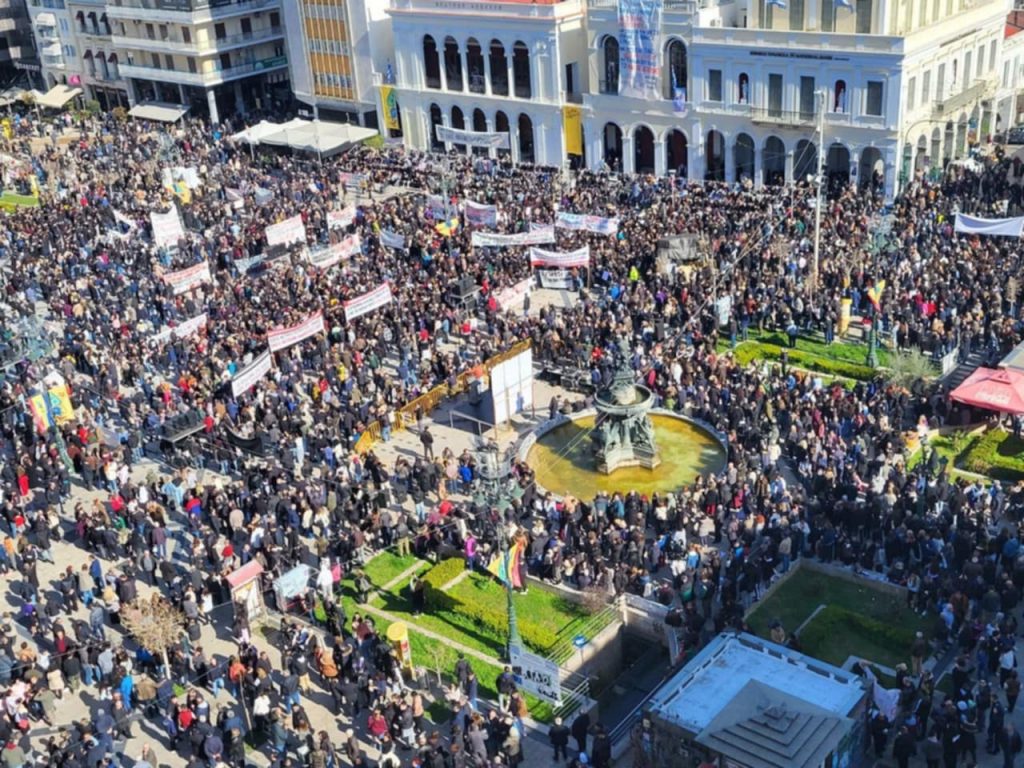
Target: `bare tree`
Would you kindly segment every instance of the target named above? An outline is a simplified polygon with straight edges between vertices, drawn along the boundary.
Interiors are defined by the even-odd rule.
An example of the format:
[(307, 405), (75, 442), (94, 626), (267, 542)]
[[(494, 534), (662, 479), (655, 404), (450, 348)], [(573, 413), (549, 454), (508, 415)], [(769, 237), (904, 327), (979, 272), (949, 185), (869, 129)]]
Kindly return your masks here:
[(145, 648), (153, 653), (159, 653), (163, 663), (165, 677), (169, 677), (169, 667), (167, 648), (178, 642), (184, 626), (184, 614), (158, 595), (154, 595), (151, 600), (138, 600), (123, 607), (121, 613), (122, 622), (131, 635)]

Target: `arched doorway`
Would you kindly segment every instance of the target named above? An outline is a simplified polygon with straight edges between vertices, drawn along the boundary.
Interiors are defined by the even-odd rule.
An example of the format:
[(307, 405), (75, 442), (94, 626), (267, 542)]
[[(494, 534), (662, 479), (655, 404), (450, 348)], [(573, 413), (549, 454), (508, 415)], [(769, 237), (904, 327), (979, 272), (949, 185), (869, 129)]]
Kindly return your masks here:
[(740, 181), (745, 179), (753, 181), (754, 177), (755, 153), (755, 146), (753, 138), (746, 133), (742, 133), (737, 136), (734, 148), (735, 176), (735, 181)]
[[(479, 133), (487, 131), (486, 117), (482, 109), (476, 108), (473, 113), (473, 131)], [(473, 154), (486, 156), (489, 150), (485, 147), (472, 147)]]
[(807, 181), (808, 177), (812, 177), (816, 174), (818, 161), (816, 145), (811, 141), (804, 139), (797, 143), (794, 156), (794, 183), (801, 183)]
[(504, 133), (509, 134), (509, 148), (502, 147), (497, 150), (498, 157), (508, 157), (511, 153), (511, 140), (509, 119), (504, 111), (498, 111), (495, 116), (495, 131), (499, 133)]
[(525, 163), (535, 163), (533, 126), (531, 118), (525, 114), (520, 114), (518, 121), (519, 145), (520, 152), (519, 155), (520, 162)]
[(779, 137), (771, 136), (766, 139), (763, 148), (762, 164), (764, 177), (763, 183), (770, 186), (781, 185), (785, 184), (785, 170), (786, 150), (783, 142)]
[(711, 130), (707, 133), (705, 150), (707, 165), (705, 175), (705, 180), (720, 181), (725, 181), (725, 147), (723, 135), (718, 130)]
[(961, 115), (957, 125), (956, 136), (953, 155), (954, 159), (958, 159), (964, 154), (967, 138), (967, 119), (966, 115)]
[(926, 136), (922, 135), (918, 139), (916, 146), (916, 150), (914, 154), (914, 173), (924, 171), (929, 160), (928, 155), (928, 142)]
[(437, 127), (443, 124), (441, 108), (436, 104), (431, 104), (429, 111), (430, 129), (430, 136), (431, 150), (435, 152), (445, 152), (445, 143), (437, 138)]
[(471, 37), (467, 42), (466, 57), (468, 88), (470, 92), (481, 94), (485, 92), (485, 67), (482, 49), (479, 42), (474, 38)]
[(676, 129), (670, 132), (666, 138), (667, 171), (675, 171), (677, 178), (688, 178), (688, 154), (687, 150), (688, 144), (685, 133)]
[(423, 48), (424, 68), (426, 87), (432, 89), (441, 89), (441, 82), (439, 56), (435, 40), (429, 35), (425, 35), (423, 39)]
[(858, 181), (861, 188), (869, 186), (876, 191), (884, 187), (884, 161), (881, 151), (874, 147), (867, 147), (861, 151), (858, 172)]
[(939, 128), (935, 127), (932, 132), (931, 139), (931, 143), (929, 156), (932, 167), (935, 167), (941, 156), (941, 132)]
[(681, 40), (675, 39), (668, 43), (665, 54), (665, 64), (663, 72), (663, 91), (666, 99), (674, 99), (676, 90), (681, 90), (685, 101), (687, 90), (687, 54), (685, 45)]
[(444, 55), (445, 77), (448, 90), (459, 91), (463, 91), (462, 59), (458, 43), (453, 37), (447, 36), (444, 42)]
[[(451, 128), (458, 130), (465, 130), (465, 122), (464, 115), (460, 107), (456, 106), (452, 108), (451, 121)], [(467, 147), (464, 143), (454, 143), (453, 141), (452, 145), (455, 150), (460, 153), (465, 154)]]
[(617, 94), (619, 87), (619, 44), (617, 38), (612, 35), (608, 35), (603, 40), (602, 46), (604, 63), (604, 74), (600, 84), (600, 92), (606, 94)]
[(951, 120), (946, 123), (944, 131), (944, 141), (942, 157), (943, 157), (943, 168), (950, 161), (953, 156), (955, 141), (955, 130), (953, 122)]
[(513, 46), (513, 63), (514, 95), (518, 98), (532, 98), (532, 88), (530, 66), (530, 57), (529, 50), (524, 42), (518, 41)]
[(847, 147), (837, 142), (830, 145), (826, 158), (826, 177), (828, 181), (828, 187), (831, 192), (838, 192), (849, 183), (850, 171), (850, 153)]
[(634, 143), (634, 173), (654, 174), (655, 170), (654, 145), (654, 136), (650, 129), (645, 126), (640, 126), (635, 129), (633, 137)]
[(509, 92), (508, 71), (508, 64), (504, 46), (500, 40), (492, 39), (490, 45), (489, 58), (492, 95), (507, 96)]
[(618, 125), (611, 123), (607, 123), (604, 127), (604, 161), (613, 172), (621, 172), (622, 168), (622, 132)]

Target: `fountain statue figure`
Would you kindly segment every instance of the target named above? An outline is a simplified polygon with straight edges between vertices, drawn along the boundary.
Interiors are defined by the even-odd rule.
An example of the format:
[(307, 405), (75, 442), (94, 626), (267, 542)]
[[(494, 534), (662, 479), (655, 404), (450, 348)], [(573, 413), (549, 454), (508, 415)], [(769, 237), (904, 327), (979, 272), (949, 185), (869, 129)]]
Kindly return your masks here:
[(591, 435), (599, 472), (609, 474), (621, 467), (639, 466), (651, 469), (657, 467), (660, 461), (650, 414), (655, 398), (650, 389), (637, 383), (632, 365), (632, 353), (627, 340), (621, 339), (613, 350), (613, 374), (609, 386), (598, 391), (595, 398), (595, 407), (597, 411), (597, 425)]

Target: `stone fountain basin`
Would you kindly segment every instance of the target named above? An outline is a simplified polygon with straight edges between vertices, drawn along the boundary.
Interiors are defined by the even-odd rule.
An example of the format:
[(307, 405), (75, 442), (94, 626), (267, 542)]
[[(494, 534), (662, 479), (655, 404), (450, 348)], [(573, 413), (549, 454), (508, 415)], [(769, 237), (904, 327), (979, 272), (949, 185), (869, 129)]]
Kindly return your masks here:
[(635, 396), (633, 402), (621, 403), (615, 400), (607, 399), (600, 394), (595, 397), (595, 406), (597, 411), (615, 415), (628, 416), (649, 411), (654, 407), (654, 397), (650, 389), (642, 385), (635, 385), (634, 392)]

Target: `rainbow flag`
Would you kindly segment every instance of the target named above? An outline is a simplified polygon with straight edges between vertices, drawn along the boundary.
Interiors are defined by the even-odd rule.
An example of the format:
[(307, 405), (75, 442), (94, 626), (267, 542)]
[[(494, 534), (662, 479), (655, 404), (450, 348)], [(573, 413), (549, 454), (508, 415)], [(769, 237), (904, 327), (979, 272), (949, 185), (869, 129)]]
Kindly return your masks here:
[(880, 308), (880, 303), (886, 284), (886, 280), (880, 280), (867, 290), (867, 296), (876, 310)]
[(456, 232), (459, 226), (459, 222), (457, 218), (453, 217), (445, 221), (440, 222), (435, 225), (435, 230), (441, 235), (447, 237), (451, 236), (455, 232)]
[(520, 575), (520, 566), (525, 544), (520, 540), (516, 540), (506, 555), (499, 552), (492, 560), (488, 567), (488, 571), (498, 578), (504, 585), (509, 586), (511, 577), (511, 585), (513, 589), (519, 589), (523, 587)]

